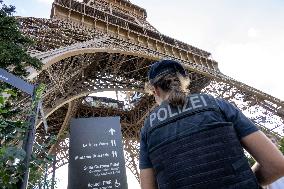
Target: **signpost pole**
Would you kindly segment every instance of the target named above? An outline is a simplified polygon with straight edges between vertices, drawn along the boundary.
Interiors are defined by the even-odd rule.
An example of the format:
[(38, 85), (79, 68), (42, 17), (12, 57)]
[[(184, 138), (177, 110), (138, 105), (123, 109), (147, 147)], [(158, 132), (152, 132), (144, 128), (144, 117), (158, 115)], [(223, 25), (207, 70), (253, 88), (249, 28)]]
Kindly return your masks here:
[(0, 68), (0, 80), (5, 82), (32, 96), (32, 105), (34, 106), (28, 120), (28, 129), (25, 135), (22, 148), (26, 151), (26, 156), (23, 163), (23, 171), (24, 171), (22, 175), (21, 176), (22, 179), (17, 183), (17, 188), (20, 189), (26, 189), (28, 185), (29, 171), (29, 166), (32, 153), (33, 145), (35, 137), (36, 130), (35, 126), (39, 110), (39, 108), (41, 108), (41, 113), (45, 127), (46, 131), (47, 129), (47, 125), (42, 108), (42, 105), (40, 101), (40, 107), (39, 106), (39, 102), (36, 102), (36, 93), (38, 86), (35, 86), (14, 75), (10, 73), (4, 69)]
[(52, 169), (53, 173), (52, 174), (52, 184), (51, 188), (54, 189), (55, 181), (55, 177), (56, 163), (56, 153), (53, 158), (53, 162)]
[[(33, 108), (30, 117), (29, 115), (28, 127), (23, 144), (23, 149), (25, 150), (26, 154), (26, 156), (23, 163), (24, 163), (24, 168), (23, 177), (22, 175), (23, 180), (20, 181), (18, 187), (20, 189), (26, 189), (28, 185), (29, 173), (29, 166), (32, 153), (33, 145), (35, 137), (36, 129), (35, 125), (36, 123), (36, 118), (38, 110), (38, 104), (36, 103)], [(36, 99), (36, 91), (37, 87), (34, 88), (34, 93), (32, 99), (32, 104)]]
[(46, 162), (45, 166), (45, 170), (44, 183), (44, 189), (48, 189), (47, 186), (47, 176), (48, 166)]

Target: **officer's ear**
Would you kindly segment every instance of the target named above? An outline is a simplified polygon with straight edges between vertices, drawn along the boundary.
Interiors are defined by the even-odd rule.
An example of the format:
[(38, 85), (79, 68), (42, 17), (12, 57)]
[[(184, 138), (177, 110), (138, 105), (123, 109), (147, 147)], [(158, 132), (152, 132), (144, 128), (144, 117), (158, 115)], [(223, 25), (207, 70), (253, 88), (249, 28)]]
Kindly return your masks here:
[(153, 94), (155, 98), (156, 103), (159, 105), (161, 104), (163, 100), (162, 101), (161, 94), (161, 89), (159, 87), (155, 87), (153, 93)]
[(162, 90), (158, 87), (154, 87), (154, 89), (153, 94), (160, 97), (161, 91), (159, 90)]

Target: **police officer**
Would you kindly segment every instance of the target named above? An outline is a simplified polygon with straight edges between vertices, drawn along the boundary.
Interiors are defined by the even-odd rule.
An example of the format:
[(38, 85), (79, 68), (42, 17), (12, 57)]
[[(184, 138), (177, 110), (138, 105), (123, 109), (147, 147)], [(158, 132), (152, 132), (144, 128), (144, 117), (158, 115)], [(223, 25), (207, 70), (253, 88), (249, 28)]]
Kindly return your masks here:
[[(215, 98), (206, 94), (188, 94), (189, 79), (182, 65), (176, 61), (168, 60), (163, 60), (153, 64), (150, 69), (148, 75), (149, 82), (145, 84), (145, 90), (154, 95), (155, 99), (159, 106), (153, 110), (144, 122), (144, 126), (141, 130), (140, 153), (140, 158), (139, 162), (141, 185), (142, 189), (154, 189), (158, 188), (163, 189), (227, 189), (231, 188), (238, 189), (255, 189), (260, 188), (260, 185), (266, 185), (284, 175), (284, 159), (282, 155), (278, 150), (262, 132), (247, 118), (242, 114), (240, 110), (224, 100)], [(250, 168), (243, 151), (243, 147), (259, 162)]]

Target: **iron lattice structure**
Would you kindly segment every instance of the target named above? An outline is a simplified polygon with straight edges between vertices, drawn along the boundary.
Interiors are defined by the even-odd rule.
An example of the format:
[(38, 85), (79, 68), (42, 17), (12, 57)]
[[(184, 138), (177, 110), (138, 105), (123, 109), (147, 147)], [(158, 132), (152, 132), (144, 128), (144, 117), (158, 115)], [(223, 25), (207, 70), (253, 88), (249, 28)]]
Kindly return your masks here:
[[(43, 83), (47, 86), (43, 97), (44, 107), (49, 127), (48, 134), (44, 132), (43, 125), (40, 121), (37, 126), (37, 143), (49, 142), (51, 135), (57, 135), (57, 142), (48, 147), (49, 154), (57, 154), (57, 168), (62, 166), (68, 162), (68, 130), (71, 117), (120, 116), (122, 128), (126, 165), (138, 179), (139, 175), (137, 165), (139, 153), (139, 133), (145, 118), (155, 105), (152, 97), (143, 94), (143, 85), (146, 80), (148, 67), (155, 61), (159, 59), (172, 59), (183, 63), (191, 78), (190, 92), (206, 92), (216, 97), (224, 98), (235, 104), (268, 135), (278, 140), (283, 136), (284, 102), (225, 75), (218, 68), (218, 63), (210, 58), (210, 53), (169, 37), (162, 34), (147, 22), (147, 15), (144, 9), (125, 0), (85, 0), (81, 2), (73, 0), (54, 0), (51, 12), (51, 19), (18, 17), (22, 32), (35, 40), (36, 45), (29, 51), (31, 55), (40, 59), (44, 64), (42, 72), (36, 72), (32, 70), (29, 79), (36, 83)], [(103, 99), (104, 103), (95, 106), (85, 101), (89, 94), (108, 90), (125, 91), (139, 98), (128, 95), (130, 104), (126, 108), (119, 106), (109, 106), (108, 99)], [(28, 109), (27, 100), (23, 99), (18, 105)]]

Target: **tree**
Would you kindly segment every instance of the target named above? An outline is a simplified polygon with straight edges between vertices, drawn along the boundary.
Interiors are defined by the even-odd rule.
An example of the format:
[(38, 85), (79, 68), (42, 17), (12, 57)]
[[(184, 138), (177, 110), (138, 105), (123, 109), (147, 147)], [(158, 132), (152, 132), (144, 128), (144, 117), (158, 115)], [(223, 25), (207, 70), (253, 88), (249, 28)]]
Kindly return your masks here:
[(0, 0), (0, 53), (0, 67), (8, 70), (12, 73), (21, 77), (25, 77), (28, 73), (26, 70), (27, 67), (30, 66), (36, 69), (40, 69), (42, 64), (39, 60), (30, 56), (27, 52), (28, 48), (33, 44), (32, 40), (22, 34), (19, 29), (19, 25), (15, 17), (12, 16), (15, 11), (15, 7), (10, 5), (10, 6), (3, 5), (3, 0)]
[(279, 148), (283, 155), (284, 155), (284, 139), (283, 137), (280, 141), (279, 146)]
[[(0, 187), (4, 189), (16, 188), (16, 184), (19, 180), (22, 173), (22, 162), (25, 156), (25, 151), (21, 148), (20, 141), (23, 140), (27, 127), (26, 122), (20, 118), (22, 113), (21, 110), (14, 106), (16, 101), (22, 96), (21, 92), (9, 85), (0, 81)], [(22, 78), (28, 75), (27, 67), (31, 67), (38, 70), (41, 69), (42, 63), (37, 59), (30, 56), (27, 51), (33, 44), (32, 40), (25, 36), (20, 32), (19, 25), (16, 19), (13, 15), (15, 11), (15, 7), (10, 5), (8, 6), (3, 4), (3, 0), (0, 0), (0, 67)], [(42, 164), (45, 160), (38, 159), (34, 155), (34, 161), (30, 164), (33, 170)]]

